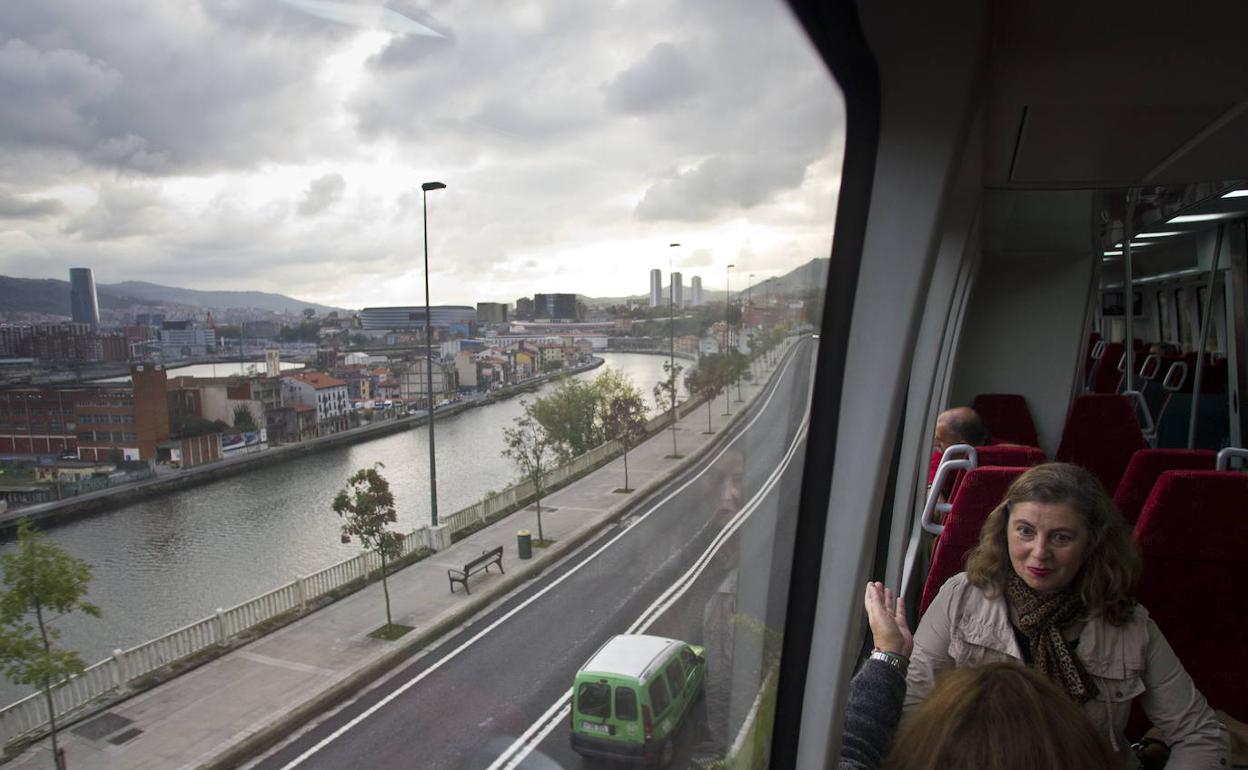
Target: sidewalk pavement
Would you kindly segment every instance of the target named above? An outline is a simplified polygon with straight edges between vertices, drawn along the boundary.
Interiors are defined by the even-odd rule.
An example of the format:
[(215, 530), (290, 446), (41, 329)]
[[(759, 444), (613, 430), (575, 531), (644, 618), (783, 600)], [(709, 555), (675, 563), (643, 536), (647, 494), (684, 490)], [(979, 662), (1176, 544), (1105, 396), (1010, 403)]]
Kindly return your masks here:
[[(613, 491), (623, 486), (623, 462), (620, 457), (543, 499), (543, 530), (554, 546), (533, 550), (533, 559), (518, 560), (515, 532), (528, 528), (536, 539), (536, 515), (531, 505), (388, 577), (394, 622), (415, 628), (395, 643), (366, 637), (385, 622), (380, 581), (259, 639), (58, 732), (69, 768), (156, 770), (235, 767), (363, 687), (422, 648), (433, 645), (443, 635), (583, 543), (698, 459), (762, 390), (758, 384), (742, 384), (746, 403), (738, 403), (732, 388), (732, 418), (723, 416), (723, 395), (710, 407), (715, 434), (706, 436), (706, 406), (699, 407), (678, 422), (678, 446), (685, 459), (671, 460), (671, 432), (666, 429), (629, 452), (629, 482), (635, 491), (627, 496)], [(497, 545), (504, 545), (504, 575), (492, 570), (469, 578), (470, 596), (459, 587), (450, 594), (446, 569), (458, 567)], [(10, 768), (50, 768), (54, 766), (48, 738), (13, 758)], [(765, 368), (761, 382), (765, 385), (772, 368)]]

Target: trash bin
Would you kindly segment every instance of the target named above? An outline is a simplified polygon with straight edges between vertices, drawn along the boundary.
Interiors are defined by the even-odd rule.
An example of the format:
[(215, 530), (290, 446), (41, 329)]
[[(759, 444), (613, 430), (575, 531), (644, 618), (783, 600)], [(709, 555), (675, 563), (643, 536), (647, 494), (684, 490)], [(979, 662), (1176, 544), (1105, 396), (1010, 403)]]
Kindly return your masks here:
[(530, 530), (520, 530), (517, 534), (518, 559), (527, 559), (531, 558), (532, 552), (532, 538)]

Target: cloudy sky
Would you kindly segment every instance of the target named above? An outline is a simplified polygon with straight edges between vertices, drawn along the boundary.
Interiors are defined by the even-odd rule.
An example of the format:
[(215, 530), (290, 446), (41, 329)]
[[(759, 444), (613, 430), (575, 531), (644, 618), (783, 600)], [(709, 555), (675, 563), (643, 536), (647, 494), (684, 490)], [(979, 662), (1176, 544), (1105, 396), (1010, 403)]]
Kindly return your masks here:
[(707, 288), (721, 288), (726, 264), (735, 263), (734, 288), (828, 254), (841, 163), (843, 112), (840, 96), (784, 6), (775, 0), (616, 0), (545, 2), (522, 0), (393, 0), (387, 4), (304, 0), (44, 0), (7, 4), (0, 29), (0, 275), (66, 278), (69, 266), (93, 266), (100, 282), (143, 280), (190, 288), (265, 290), (346, 307), (422, 301), (420, 182), (439, 179), (449, 187), (428, 195), (433, 302), (507, 301), (542, 290), (605, 296), (646, 292), (650, 267), (666, 267), (670, 255), (687, 278), (700, 273)]

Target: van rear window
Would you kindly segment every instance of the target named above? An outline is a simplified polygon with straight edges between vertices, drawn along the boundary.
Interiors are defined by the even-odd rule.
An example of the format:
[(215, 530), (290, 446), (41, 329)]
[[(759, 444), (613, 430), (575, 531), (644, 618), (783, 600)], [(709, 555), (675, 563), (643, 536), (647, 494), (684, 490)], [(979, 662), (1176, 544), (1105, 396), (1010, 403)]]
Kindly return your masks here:
[(579, 686), (577, 694), (577, 707), (580, 713), (584, 715), (606, 718), (610, 716), (611, 698), (611, 687), (605, 683), (585, 682)]
[(658, 676), (650, 685), (648, 689), (651, 704), (655, 711), (656, 716), (664, 712), (668, 706), (670, 700), (666, 684), (662, 676)]
[(620, 686), (615, 689), (615, 719), (625, 721), (635, 721), (637, 717), (637, 698), (636, 693), (632, 688)]

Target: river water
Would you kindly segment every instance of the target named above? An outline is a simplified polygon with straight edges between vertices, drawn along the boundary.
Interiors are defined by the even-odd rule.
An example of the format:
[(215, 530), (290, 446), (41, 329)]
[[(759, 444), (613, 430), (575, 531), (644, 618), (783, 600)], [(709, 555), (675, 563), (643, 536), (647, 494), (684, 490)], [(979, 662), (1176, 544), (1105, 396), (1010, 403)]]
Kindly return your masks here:
[[(327, 450), (52, 527), (47, 532), (63, 549), (94, 566), (89, 599), (103, 609), (102, 619), (71, 615), (58, 621), (64, 647), (79, 651), (88, 665), (109, 656), (114, 649), (131, 647), (275, 588), (296, 578), (359, 554), (361, 546), (339, 542), (340, 520), (329, 505), (352, 471), (381, 461), (395, 497), (399, 518), (397, 529), (409, 531), (429, 523), (427, 427), (423, 426), (348, 446)], [(512, 483), (519, 474), (502, 455), (502, 430), (521, 414), (524, 395), (441, 419), (435, 422), (439, 513), (451, 514)], [(642, 392), (653, 415), (653, 386), (663, 375), (664, 356), (606, 353), (604, 366), (576, 376), (591, 379), (608, 367), (623, 371)], [(0, 702), (9, 703), (25, 692), (6, 683), (0, 686)], [(538, 395), (555, 387), (547, 383)]]

